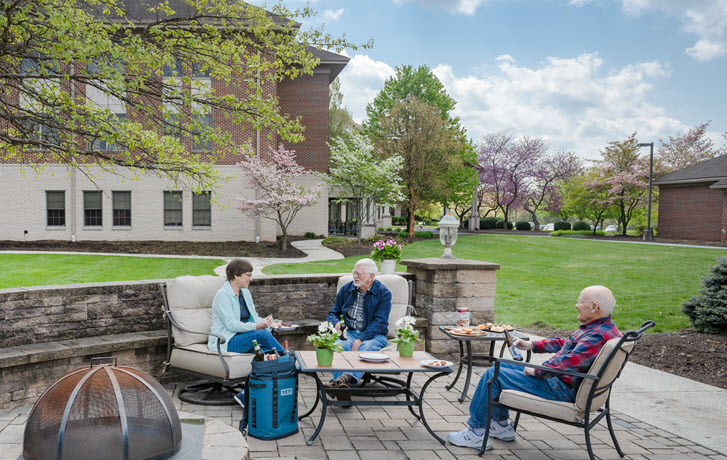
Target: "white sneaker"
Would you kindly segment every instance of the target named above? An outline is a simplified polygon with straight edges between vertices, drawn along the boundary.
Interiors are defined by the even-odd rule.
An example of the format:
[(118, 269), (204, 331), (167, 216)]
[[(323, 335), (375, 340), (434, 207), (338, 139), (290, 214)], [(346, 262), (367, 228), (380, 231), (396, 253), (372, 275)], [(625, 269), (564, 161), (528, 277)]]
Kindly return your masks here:
[[(451, 444), (462, 447), (468, 447), (478, 449), (480, 449), (483, 443), (484, 435), (478, 435), (472, 431), (471, 427), (468, 426), (467, 428), (459, 432), (450, 432), (448, 435), (448, 439)], [(485, 450), (491, 450), (493, 447), (489, 439)]]
[(245, 406), (244, 405), (244, 391), (240, 391), (239, 393), (234, 396), (234, 398), (242, 407), (244, 411)]
[(514, 441), (516, 438), (516, 433), (511, 423), (508, 423), (505, 427), (501, 426), (499, 422), (492, 420), (490, 427), (490, 437), (505, 441)]

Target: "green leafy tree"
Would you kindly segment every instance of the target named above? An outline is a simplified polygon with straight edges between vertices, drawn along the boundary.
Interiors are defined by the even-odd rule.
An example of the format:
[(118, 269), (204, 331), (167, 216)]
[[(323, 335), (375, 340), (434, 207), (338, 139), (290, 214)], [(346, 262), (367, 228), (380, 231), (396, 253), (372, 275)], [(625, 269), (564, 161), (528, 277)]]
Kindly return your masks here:
[(396, 102), (392, 108), (380, 118), (380, 135), (376, 145), (386, 155), (400, 154), (404, 159), (401, 175), (404, 182), (408, 220), (409, 235), (413, 236), (415, 226), (414, 222), (416, 210), (426, 203), (436, 201), (447, 194), (448, 176), (463, 166), (461, 156), (452, 152), (460, 152), (466, 148), (467, 143), (463, 132), (442, 119), (440, 109), (413, 96), (409, 96), (404, 100)]
[(703, 279), (703, 286), (699, 295), (694, 297), (682, 304), (682, 311), (687, 315), (697, 331), (715, 334), (722, 333), (727, 333), (727, 295), (727, 256), (716, 258), (717, 264), (711, 267), (711, 274)]
[(351, 111), (343, 105), (343, 95), (340, 89), (340, 79), (337, 77), (329, 86), (330, 95), (329, 106), (329, 138), (334, 139), (342, 137), (349, 132), (357, 132), (361, 128), (353, 119)]
[(477, 154), (474, 147), (469, 141), (466, 148), (459, 152), (461, 165), (447, 173), (445, 178), (447, 182), (446, 191), (445, 195), (440, 198), (441, 202), (447, 204), (460, 221), (460, 225), (464, 226), (464, 217), (472, 212), (472, 198), (474, 190), (478, 183), (477, 174), (477, 170), (473, 167), (477, 162)]
[[(0, 109), (0, 160), (41, 169), (45, 164), (60, 164), (78, 168), (89, 175), (91, 165), (116, 173), (125, 170), (152, 173), (178, 181), (189, 181), (198, 190), (215, 184), (218, 172), (212, 165), (220, 157), (238, 152), (229, 134), (204, 122), (210, 114), (253, 129), (268, 129), (291, 143), (302, 139), (303, 126), (280, 112), (275, 95), (261, 89), (267, 84), (311, 73), (319, 61), (310, 53), (310, 45), (337, 48), (351, 44), (315, 29), (299, 30), (299, 21), (315, 14), (310, 8), (291, 10), (278, 1), (268, 11), (241, 1), (213, 0), (176, 0), (168, 2), (105, 0), (21, 0), (3, 3), (3, 13), (0, 17), (0, 72), (3, 82)], [(91, 103), (86, 98), (87, 90), (97, 90), (127, 110), (124, 121), (114, 116), (109, 108)], [(180, 138), (210, 145), (211, 151), (199, 156), (183, 148)], [(194, 76), (208, 76), (227, 85), (227, 92), (214, 92)]]
[[(322, 176), (332, 188), (338, 191), (342, 197), (338, 201), (346, 201), (353, 198), (349, 205), (354, 205), (356, 215), (360, 225), (371, 220), (373, 206), (394, 206), (404, 199), (402, 188), (403, 184), (399, 174), (405, 160), (400, 155), (395, 155), (382, 159), (374, 155), (374, 147), (367, 137), (361, 134), (350, 133), (345, 136), (333, 139), (330, 146), (330, 163), (329, 174)], [(359, 246), (361, 244), (361, 232), (359, 228), (358, 237)]]
[(607, 218), (615, 217), (616, 209), (610, 200), (609, 187), (604, 184), (604, 178), (599, 168), (594, 167), (582, 174), (570, 177), (563, 186), (564, 200), (562, 211), (568, 215), (576, 215), (591, 222), (594, 228), (593, 233), (595, 234), (596, 228)]

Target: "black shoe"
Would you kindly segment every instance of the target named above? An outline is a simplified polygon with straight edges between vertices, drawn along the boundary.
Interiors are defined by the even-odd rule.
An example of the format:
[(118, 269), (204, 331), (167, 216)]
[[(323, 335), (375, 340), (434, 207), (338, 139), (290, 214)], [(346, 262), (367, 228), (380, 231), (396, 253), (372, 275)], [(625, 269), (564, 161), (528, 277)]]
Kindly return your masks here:
[[(351, 392), (349, 391), (341, 391), (337, 392), (338, 401), (350, 401), (351, 399)], [(343, 383), (339, 384), (338, 383), (337, 389), (339, 390), (348, 389), (349, 387), (347, 384)], [(340, 407), (342, 407), (347, 409), (353, 407), (350, 405), (344, 405)]]
[(332, 379), (328, 383), (324, 383), (323, 386), (325, 390), (326, 393), (330, 399), (336, 399), (336, 392), (332, 391), (330, 391), (338, 387), (338, 383), (337, 381)]

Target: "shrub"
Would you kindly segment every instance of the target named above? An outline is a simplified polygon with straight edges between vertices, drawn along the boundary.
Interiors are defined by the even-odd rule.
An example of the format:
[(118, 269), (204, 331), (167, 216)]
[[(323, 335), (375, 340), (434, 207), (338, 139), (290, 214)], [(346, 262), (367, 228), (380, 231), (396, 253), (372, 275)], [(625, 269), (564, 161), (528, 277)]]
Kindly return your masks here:
[[(496, 229), (502, 229), (503, 227), (504, 220), (500, 219), (501, 220), (497, 220), (495, 226)], [(513, 225), (512, 222), (508, 222), (507, 227), (509, 229), (513, 229)]]
[(515, 228), (520, 231), (528, 231), (532, 230), (532, 228), (529, 222), (525, 221), (519, 221), (515, 223)]
[(644, 232), (646, 228), (646, 225), (644, 224), (640, 224), (635, 226), (635, 231), (637, 235), (637, 236), (642, 237)]
[(559, 222), (555, 222), (554, 225), (554, 229), (555, 231), (562, 230), (571, 230), (571, 225), (569, 222), (565, 221), (561, 221)]
[(382, 232), (384, 231), (384, 227), (378, 227), (378, 231)]
[(345, 237), (331, 236), (326, 238), (322, 241), (322, 244), (335, 243), (344, 243), (348, 240)]
[(582, 221), (578, 221), (573, 225), (572, 230), (578, 231), (579, 230), (591, 230), (591, 225), (586, 222)]
[(306, 232), (304, 235), (305, 238), (316, 238), (316, 234), (313, 232)]
[[(556, 231), (549, 232), (549, 236), (579, 238), (585, 236), (593, 235), (593, 231), (589, 230), (560, 230)], [(607, 232), (600, 230), (595, 232), (595, 236), (605, 236)]]
[(386, 230), (387, 232), (391, 232), (392, 231), (392, 227), (387, 227)]
[(405, 217), (399, 216), (401, 217), (393, 216), (392, 217), (392, 225), (401, 225), (406, 223)]
[(406, 231), (399, 231), (396, 235), (397, 238), (407, 238), (409, 237), (409, 233)]
[(398, 233), (402, 231), (403, 230), (399, 227), (397, 227), (393, 229), (393, 231)]
[(480, 229), (494, 229), (498, 219), (494, 217), (486, 217), (480, 219)]
[(433, 238), (434, 236), (434, 232), (430, 231), (417, 231), (413, 234), (417, 237), (424, 238)]
[(727, 289), (727, 256), (722, 256), (716, 259), (717, 264), (711, 267), (711, 274), (702, 279), (703, 286), (700, 290), (701, 295), (696, 296), (682, 303), (682, 310), (689, 318), (695, 329), (701, 332), (716, 334), (727, 333), (727, 298), (724, 294)]

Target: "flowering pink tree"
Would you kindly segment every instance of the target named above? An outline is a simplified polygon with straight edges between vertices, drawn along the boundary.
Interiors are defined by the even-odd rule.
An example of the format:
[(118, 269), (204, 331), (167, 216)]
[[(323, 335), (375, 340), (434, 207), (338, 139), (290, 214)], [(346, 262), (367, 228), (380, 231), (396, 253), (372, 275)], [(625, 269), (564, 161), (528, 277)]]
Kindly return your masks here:
[(543, 156), (533, 169), (531, 179), (526, 183), (522, 194), (519, 198), (521, 207), (530, 214), (535, 226), (535, 230), (539, 230), (539, 224), (537, 213), (541, 208), (550, 205), (554, 205), (563, 201), (561, 189), (561, 185), (570, 177), (579, 172), (581, 168), (580, 161), (574, 153), (568, 152), (559, 152), (555, 154)]
[(529, 185), (541, 159), (547, 150), (547, 143), (543, 138), (535, 136), (525, 136), (517, 140), (510, 132), (505, 131), (486, 135), (481, 138), (478, 147), (478, 168), (480, 182), (495, 204), (504, 213), (504, 227), (506, 229), (510, 211), (519, 203)]
[[(669, 173), (695, 164), (713, 158), (722, 152), (714, 148), (714, 143), (710, 138), (706, 137), (706, 133), (709, 123), (707, 122), (691, 129), (686, 133), (680, 136), (673, 137), (669, 136), (668, 143), (661, 139), (659, 141), (659, 145), (656, 155), (658, 160), (659, 172), (663, 174)], [(727, 149), (723, 153), (727, 153)]]
[(278, 224), (282, 234), (282, 248), (284, 252), (287, 248), (287, 228), (301, 209), (316, 203), (321, 194), (322, 186), (303, 186), (296, 182), (297, 178), (311, 173), (297, 163), (294, 150), (286, 150), (282, 145), (276, 150), (271, 150), (271, 156), (270, 160), (258, 158), (251, 154), (245, 156), (237, 165), (243, 172), (243, 178), (245, 185), (256, 192), (256, 196), (252, 198), (241, 196), (235, 198), (240, 202), (236, 207), (244, 212), (251, 218), (263, 217), (274, 221)]

